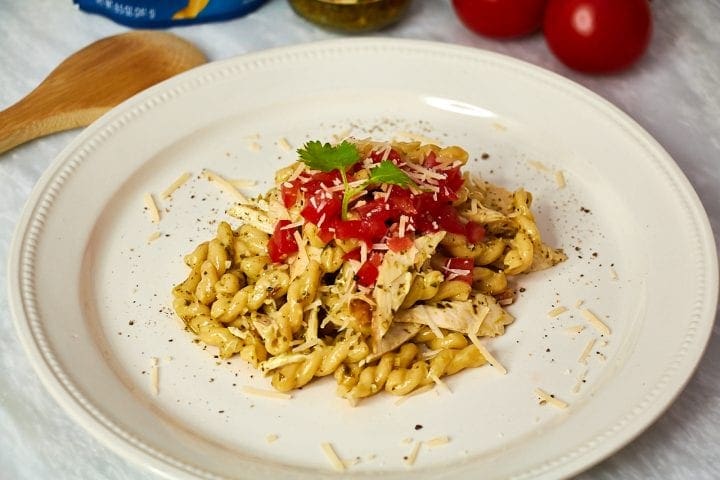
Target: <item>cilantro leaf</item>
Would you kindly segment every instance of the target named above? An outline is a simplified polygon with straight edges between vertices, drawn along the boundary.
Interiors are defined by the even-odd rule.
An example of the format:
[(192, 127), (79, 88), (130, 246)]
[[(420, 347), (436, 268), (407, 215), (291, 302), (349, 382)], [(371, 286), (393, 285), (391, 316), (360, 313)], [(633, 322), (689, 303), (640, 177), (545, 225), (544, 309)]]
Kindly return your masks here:
[(373, 183), (383, 183), (397, 185), (404, 188), (411, 187), (417, 187), (416, 183), (402, 170), (389, 160), (384, 160), (376, 167), (371, 170), (370, 171), (369, 181)]
[(349, 142), (345, 141), (338, 145), (334, 146), (328, 143), (323, 144), (319, 141), (309, 141), (301, 148), (297, 150), (300, 160), (312, 169), (328, 172), (333, 170), (338, 169), (342, 172), (359, 161), (360, 155), (355, 145)]

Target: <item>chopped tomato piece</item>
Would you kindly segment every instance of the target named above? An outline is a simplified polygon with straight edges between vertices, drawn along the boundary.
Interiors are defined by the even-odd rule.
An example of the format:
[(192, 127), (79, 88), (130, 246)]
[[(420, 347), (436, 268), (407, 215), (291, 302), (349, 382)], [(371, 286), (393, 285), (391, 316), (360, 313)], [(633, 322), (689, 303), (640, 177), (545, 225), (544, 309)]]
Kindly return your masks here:
[(291, 182), (284, 182), (281, 187), (281, 197), (284, 204), (286, 208), (292, 207), (298, 200), (301, 181), (298, 179), (296, 179)]
[(276, 263), (280, 262), (285, 259), (289, 255), (298, 251), (299, 248), (293, 234), (295, 230), (294, 228), (282, 229), (291, 223), (287, 220), (280, 220), (275, 227), (274, 232), (268, 243), (268, 253), (272, 261)]
[(446, 266), (445, 277), (449, 280), (460, 280), (472, 284), (473, 278), (473, 274), (474, 260), (471, 258), (449, 258)]
[(445, 171), (446, 178), (438, 181), (439, 190), (438, 195), (439, 200), (446, 200), (453, 201), (458, 199), (457, 191), (463, 186), (464, 180), (460, 171), (460, 167), (456, 167)]
[[(388, 155), (387, 160), (395, 162), (402, 160), (402, 158), (398, 152), (394, 149), (391, 149)], [(382, 161), (384, 156), (384, 150), (381, 152), (373, 151), (369, 156), (373, 161), (375, 163)]]
[(413, 239), (407, 235), (403, 237), (393, 237), (388, 240), (388, 246), (390, 250), (394, 252), (401, 253), (413, 246)]
[(379, 252), (374, 251), (369, 254), (368, 259), (360, 268), (355, 276), (356, 280), (361, 286), (368, 287), (372, 286), (376, 282), (379, 272), (379, 266), (382, 264), (383, 254)]
[(361, 257), (360, 256), (360, 248), (355, 249), (348, 252), (343, 256), (343, 260), (354, 260), (359, 261)]
[(473, 221), (469, 221), (465, 226), (466, 231), (465, 235), (470, 243), (476, 244), (480, 242), (484, 239), (485, 235), (485, 230), (482, 224)]
[(434, 151), (430, 151), (424, 160), (424, 166), (429, 167), (427, 168), (432, 168), (438, 165), (439, 163), (436, 159), (436, 155)]
[(342, 203), (341, 199), (322, 190), (320, 190), (309, 196), (306, 196), (306, 202), (300, 213), (307, 221), (317, 225), (322, 220), (325, 222), (338, 216), (341, 210)]

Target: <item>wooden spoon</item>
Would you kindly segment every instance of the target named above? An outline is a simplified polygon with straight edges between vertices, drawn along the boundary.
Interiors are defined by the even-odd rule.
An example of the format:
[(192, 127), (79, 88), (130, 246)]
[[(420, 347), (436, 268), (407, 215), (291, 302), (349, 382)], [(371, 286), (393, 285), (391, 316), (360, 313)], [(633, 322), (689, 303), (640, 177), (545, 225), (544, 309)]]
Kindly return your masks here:
[(102, 39), (89, 45), (70, 56), (51, 72), (41, 84), (17, 103), (0, 113), (0, 153), (30, 140), (56, 132), (88, 125), (108, 110), (138, 92), (174, 75), (206, 62), (206, 57), (192, 44), (172, 34), (153, 31), (133, 31)]

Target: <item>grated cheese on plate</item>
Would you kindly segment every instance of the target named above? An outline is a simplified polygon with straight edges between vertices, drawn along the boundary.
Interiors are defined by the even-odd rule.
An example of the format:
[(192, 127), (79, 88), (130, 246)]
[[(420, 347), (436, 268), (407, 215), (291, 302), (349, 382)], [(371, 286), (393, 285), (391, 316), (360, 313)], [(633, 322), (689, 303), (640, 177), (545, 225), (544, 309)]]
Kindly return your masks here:
[(188, 181), (191, 176), (190, 172), (184, 172), (172, 183), (161, 193), (161, 198), (168, 198), (179, 188)]
[(268, 434), (266, 437), (266, 442), (269, 443), (273, 443), (279, 439), (278, 435), (274, 434)]
[(281, 137), (277, 140), (277, 144), (279, 148), (285, 151), (291, 151), (292, 147), (288, 141), (285, 137)]
[(432, 448), (448, 444), (450, 440), (448, 436), (440, 436), (431, 439), (424, 442), (425, 446)]
[(535, 160), (530, 160), (527, 162), (529, 166), (541, 172), (545, 172), (548, 173), (552, 171), (552, 170), (543, 163), (539, 161)]
[(613, 267), (610, 267), (609, 269), (610, 277), (612, 280), (616, 280), (618, 279), (618, 275), (616, 271)]
[(580, 363), (587, 364), (587, 359), (589, 354), (594, 346), (596, 339), (593, 339), (589, 340), (577, 361)]
[(161, 234), (159, 231), (156, 231), (154, 232), (148, 236), (147, 241), (149, 243), (151, 243), (160, 238)]
[(569, 310), (565, 307), (563, 306), (559, 306), (549, 311), (547, 314), (550, 317), (556, 317)]
[(152, 364), (150, 373), (151, 387), (151, 391), (156, 397), (159, 393), (159, 360), (155, 357), (151, 357), (151, 364)]
[(434, 373), (430, 373), (429, 376), (438, 386), (439, 388), (443, 390), (447, 393), (452, 394), (452, 391), (443, 380), (442, 380)]
[(584, 327), (580, 325), (574, 325), (576, 326), (571, 326), (566, 328), (565, 331), (566, 333), (576, 335), (581, 333), (584, 329)]
[(558, 170), (556, 171), (555, 172), (555, 181), (558, 188), (558, 189), (562, 189), (566, 187), (566, 182), (565, 177), (563, 171), (559, 170)]
[(409, 393), (400, 397), (395, 403), (396, 406), (398, 406), (406, 401), (411, 397), (423, 394), (435, 388), (435, 384), (428, 384)]
[(321, 447), (327, 458), (335, 470), (340, 471), (345, 471), (345, 465), (338, 456), (331, 444), (327, 442), (321, 443)]
[(241, 203), (247, 202), (247, 198), (240, 192), (227, 180), (221, 176), (209, 170), (205, 169), (203, 172), (207, 179), (218, 186), (222, 190), (234, 197)]
[(152, 223), (159, 223), (160, 219), (160, 213), (158, 209), (157, 205), (151, 193), (145, 193), (143, 197), (144, 203), (150, 216)]
[(287, 400), (292, 398), (291, 394), (269, 390), (260, 389), (246, 385), (242, 387), (242, 391), (247, 394), (259, 396), (268, 398), (281, 399)]
[(540, 401), (540, 404), (549, 404), (557, 408), (562, 409), (567, 408), (568, 404), (565, 402), (556, 398), (552, 395), (539, 388), (535, 388), (534, 392)]
[(417, 441), (414, 445), (412, 449), (408, 455), (404, 458), (405, 462), (408, 466), (413, 466), (417, 458), (422, 442)]
[(470, 339), (486, 360), (500, 373), (504, 375), (507, 374), (507, 370), (487, 349), (479, 340), (475, 333), (469, 333), (468, 335)]
[(593, 313), (587, 309), (582, 309), (581, 312), (585, 318), (597, 331), (603, 335), (610, 335), (611, 332), (608, 326), (603, 322)]

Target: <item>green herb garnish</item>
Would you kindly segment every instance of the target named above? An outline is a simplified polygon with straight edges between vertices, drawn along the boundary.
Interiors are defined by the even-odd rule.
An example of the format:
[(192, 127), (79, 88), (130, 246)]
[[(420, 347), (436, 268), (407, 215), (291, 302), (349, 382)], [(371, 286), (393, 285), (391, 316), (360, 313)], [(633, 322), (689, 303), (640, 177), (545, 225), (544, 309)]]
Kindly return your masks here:
[(360, 154), (354, 144), (344, 141), (340, 144), (335, 146), (328, 143), (323, 144), (319, 141), (308, 141), (303, 148), (297, 150), (300, 161), (306, 164), (309, 168), (326, 172), (338, 170), (343, 181), (344, 189), (342, 204), (342, 220), (347, 219), (348, 204), (353, 198), (364, 191), (368, 185), (384, 183), (395, 185), (405, 188), (417, 186), (407, 174), (390, 161), (384, 160), (377, 166), (370, 170), (369, 178), (359, 186), (351, 188), (347, 179), (347, 169), (357, 163), (360, 159)]

